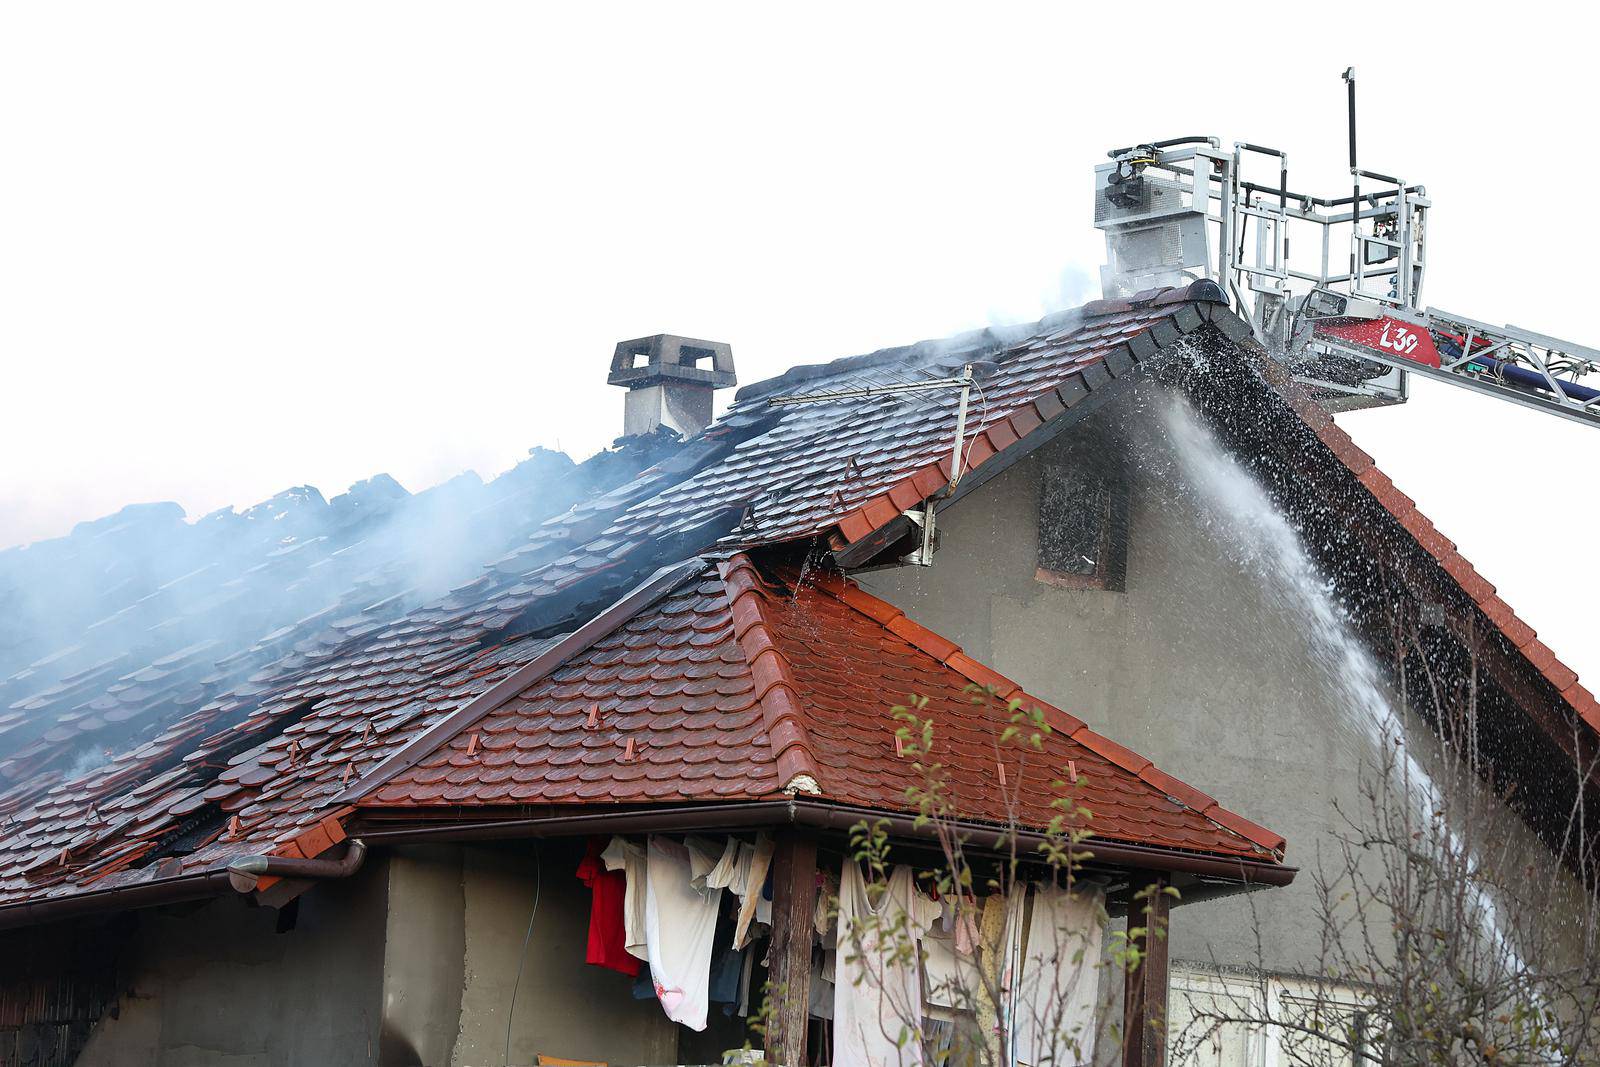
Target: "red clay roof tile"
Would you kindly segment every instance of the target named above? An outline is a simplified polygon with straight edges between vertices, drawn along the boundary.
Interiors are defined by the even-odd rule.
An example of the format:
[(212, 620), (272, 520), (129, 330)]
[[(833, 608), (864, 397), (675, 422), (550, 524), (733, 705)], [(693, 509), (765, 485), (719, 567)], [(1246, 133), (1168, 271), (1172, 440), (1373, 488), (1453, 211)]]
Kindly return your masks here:
[(908, 480), (898, 484), (891, 489), (887, 495), (892, 506), (899, 512), (904, 512), (920, 505), (923, 497), (918, 491), (914, 481)]
[(1043, 421), (1048, 421), (1063, 413), (1067, 410), (1057, 394), (1052, 390), (1041, 395), (1034, 402), (1036, 412)]
[(1552, 656), (1552, 661), (1542, 672), (1553, 687), (1566, 698), (1566, 691), (1577, 682), (1577, 675), (1573, 670)]
[(1511, 645), (1520, 650), (1524, 648), (1536, 638), (1536, 631), (1518, 616), (1513, 614), (1500, 628)]
[(1013, 444), (1020, 438), (1009, 422), (998, 422), (989, 426), (982, 435), (982, 440), (995, 452), (999, 452)]
[(1083, 726), (1070, 735), (1074, 741), (1095, 752), (1119, 767), (1136, 775), (1152, 765), (1151, 761), (1127, 748)]
[(975, 685), (992, 689), (1001, 700), (1008, 700), (1021, 692), (1020, 688), (1013, 682), (963, 653), (958, 651), (949, 655), (943, 660), (944, 664), (963, 676)]
[[(713, 574), (642, 612), (628, 627), (660, 635), (663, 619), (681, 631), (709, 627), (742, 653), (738, 713), (683, 717), (673, 712), (684, 688), (672, 682), (695, 665), (672, 659), (671, 670), (650, 672), (656, 681), (639, 726), (631, 733), (646, 764), (663, 755), (649, 775), (648, 797), (656, 800), (731, 799), (771, 796), (804, 775), (828, 801), (889, 810), (914, 810), (906, 791), (919, 780), (914, 764), (897, 756), (895, 705), (925, 696), (935, 721), (935, 750), (949, 794), (965, 817), (1003, 823), (1008, 808), (995, 783), (994, 752), (1010, 720), (1005, 697), (1033, 703), (1014, 683), (960, 653), (955, 646), (842, 578), (829, 574), (765, 576), (747, 556), (734, 555)], [(1097, 838), (1257, 858), (1282, 847), (1281, 839), (1239, 819), (1257, 836), (1238, 835), (1206, 795), (1153, 771), (1148, 761), (1084, 728), (1080, 722), (1050, 707), (1047, 721), (1071, 730), (1051, 734), (1041, 758), (1018, 748), (1009, 758), (1012, 788), (1025, 786), (1024, 813), (1033, 826), (1050, 822), (1050, 785), (1072, 760), (1095, 818), (1090, 828)], [(473, 729), (487, 737), (514, 731), (536, 741), (510, 777), (467, 769), (458, 788), (440, 794), (426, 783), (466, 742), (460, 736), (378, 789), (366, 803), (386, 808), (455, 804), (547, 803), (633, 799), (642, 770), (616, 760), (590, 765), (581, 774), (582, 788), (567, 788), (555, 771), (554, 734), (559, 723), (588, 721), (580, 700), (558, 696), (555, 679), (545, 679), (476, 724)], [(559, 673), (593, 677), (615, 635), (578, 656)], [(716, 757), (718, 774), (696, 771), (697, 751)], [(675, 643), (668, 630), (656, 659), (665, 659)], [(988, 684), (1002, 696), (981, 698), (978, 687)], [(735, 638), (735, 616), (750, 620)]]
[(958, 645), (918, 624), (902, 613), (890, 621), (886, 627), (892, 633), (941, 662), (960, 650)]
[[(937, 492), (947, 484), (947, 477), (943, 468), (937, 464), (931, 464), (920, 469), (912, 476), (911, 481), (918, 492), (919, 499), (925, 499)], [(966, 460), (970, 464), (975, 465), (981, 461), (969, 453)]]
[(1563, 698), (1572, 706), (1584, 721), (1594, 728), (1600, 729), (1600, 704), (1589, 690), (1580, 683), (1575, 682), (1562, 693)]
[(1029, 405), (1018, 409), (1009, 419), (1010, 427), (1019, 439), (1026, 436), (1041, 425), (1043, 421), (1033, 406)]
[(868, 536), (874, 531), (875, 527), (861, 512), (855, 512), (845, 516), (838, 521), (838, 527), (847, 541), (857, 541)]

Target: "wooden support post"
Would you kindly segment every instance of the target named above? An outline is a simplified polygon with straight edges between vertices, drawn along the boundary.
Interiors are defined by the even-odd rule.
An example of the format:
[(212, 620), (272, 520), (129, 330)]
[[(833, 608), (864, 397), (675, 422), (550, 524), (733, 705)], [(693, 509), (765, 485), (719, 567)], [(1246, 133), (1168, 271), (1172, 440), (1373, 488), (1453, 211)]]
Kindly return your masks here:
[(776, 833), (773, 873), (772, 929), (769, 953), (769, 974), (773, 1003), (766, 1036), (767, 1063), (789, 1067), (805, 1067), (810, 975), (816, 897), (817, 845), (815, 837), (793, 830), (786, 830)]
[(1123, 1067), (1165, 1067), (1167, 1050), (1168, 962), (1168, 932), (1169, 896), (1165, 893), (1166, 881), (1159, 878), (1146, 883), (1147, 896), (1130, 904), (1128, 921), (1129, 927), (1143, 927), (1147, 932), (1136, 940), (1142, 954), (1139, 964), (1127, 971), (1124, 1000), (1124, 1028)]

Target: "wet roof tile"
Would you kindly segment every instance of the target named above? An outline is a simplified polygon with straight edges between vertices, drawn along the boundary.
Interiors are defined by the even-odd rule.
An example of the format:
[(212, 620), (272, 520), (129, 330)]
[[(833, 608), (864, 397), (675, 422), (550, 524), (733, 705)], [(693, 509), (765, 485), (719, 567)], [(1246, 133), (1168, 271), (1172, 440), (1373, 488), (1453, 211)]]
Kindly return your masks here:
[[(1097, 839), (1259, 858), (1282, 854), (1282, 838), (1222, 809), (1207, 795), (1156, 770), (1149, 761), (1087, 729), (1079, 720), (1033, 699), (941, 638), (836, 574), (767, 576), (746, 556), (736, 553), (726, 564), (707, 570), (440, 744), (430, 756), (378, 786), (358, 803), (383, 809), (635, 801), (641, 794), (662, 801), (757, 799), (782, 795), (785, 787), (815, 791), (823, 800), (890, 811), (916, 810), (909, 793), (923, 778), (896, 748), (896, 706), (920, 696), (936, 726), (935, 750), (953, 807), (969, 819), (1003, 823), (1012, 809), (1029, 825), (1046, 826), (1056, 812), (1051, 803), (1070, 760), (1078, 775), (1077, 798), (1094, 813), (1086, 827)], [(691, 712), (690, 698), (708, 672), (684, 661), (659, 661), (675, 642), (706, 633), (715, 641), (717, 690), (730, 697), (713, 711)], [(646, 651), (658, 663), (639, 685), (624, 684), (607, 666), (635, 635), (653, 634)], [(1003, 737), (1012, 719), (1008, 697), (1040, 712), (1048, 724), (1039, 753)], [(995, 753), (1012, 768), (1005, 788), (997, 784)], [(508, 760), (496, 755), (510, 743), (517, 754)], [(700, 768), (712, 760), (719, 768), (713, 776)]]

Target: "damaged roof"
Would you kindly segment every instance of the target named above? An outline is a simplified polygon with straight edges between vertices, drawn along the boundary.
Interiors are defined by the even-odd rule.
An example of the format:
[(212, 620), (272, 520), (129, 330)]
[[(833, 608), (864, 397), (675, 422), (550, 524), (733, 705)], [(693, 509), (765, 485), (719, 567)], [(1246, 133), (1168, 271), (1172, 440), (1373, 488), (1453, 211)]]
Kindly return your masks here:
[[(848, 570), (905, 535), (904, 510), (947, 488), (954, 391), (913, 392), (852, 402), (772, 406), (770, 398), (850, 385), (943, 377), (976, 358), (993, 361), (954, 502), (1155, 367), (1200, 344), (1248, 350), (1248, 332), (1209, 282), (1125, 301), (1102, 301), (1023, 327), (989, 330), (797, 371), (742, 391), (725, 416), (649, 468), (516, 533), (513, 548), (449, 594), (372, 613), (321, 641), (300, 640), (212, 680), (185, 702), (168, 695), (147, 712), (159, 726), (98, 769), (66, 780), (59, 763), (36, 776), (16, 761), (0, 804), (0, 913), (8, 904), (212, 871), (243, 854), (315, 855), (369, 811), (569, 803), (660, 803), (711, 796), (754, 799), (813, 782), (822, 797), (903, 810), (906, 763), (896, 755), (885, 702), (910, 697), (889, 687), (927, 686), (971, 748), (996, 725), (995, 711), (970, 704), (971, 683), (1032, 700), (948, 644), (824, 569), (800, 583), (785, 545), (803, 543)], [(1051, 708), (1053, 760), (1070, 760), (1096, 795), (1094, 832), (1168, 848), (1239, 856), (1278, 852), (1283, 842)], [(1366, 472), (1326, 417), (1269, 374), (1255, 388), (1320, 436), (1320, 448), (1405, 526), (1406, 510)], [(992, 812), (990, 758), (969, 754), (949, 764), (965, 805)], [(1534, 654), (1521, 661), (1591, 726), (1600, 721), (1588, 692)], [(71, 689), (49, 713), (58, 718), (106, 695), (110, 675)], [(1464, 571), (1411, 523), (1405, 527), (1451, 583)], [(1476, 581), (1453, 586), (1497, 625)], [(641, 597), (639, 583), (654, 572), (682, 582)], [(1503, 632), (1519, 655), (1533, 638), (1509, 623)], [(822, 752), (845, 754), (850, 774), (835, 772)]]
[(309, 485), (290, 489), (242, 512), (219, 511), (190, 524), (177, 504), (134, 505), (103, 519), (80, 524), (66, 537), (0, 552), (0, 815), (14, 812), (44, 789), (149, 740), (222, 693), (246, 693), (275, 675), (333, 652), (475, 574), (485, 561), (501, 555), (533, 525), (588, 495), (629, 479), (674, 445), (664, 438), (647, 438), (577, 465), (564, 455), (535, 448), (530, 458), (487, 485), (470, 473), (414, 496), (382, 474), (329, 501)]

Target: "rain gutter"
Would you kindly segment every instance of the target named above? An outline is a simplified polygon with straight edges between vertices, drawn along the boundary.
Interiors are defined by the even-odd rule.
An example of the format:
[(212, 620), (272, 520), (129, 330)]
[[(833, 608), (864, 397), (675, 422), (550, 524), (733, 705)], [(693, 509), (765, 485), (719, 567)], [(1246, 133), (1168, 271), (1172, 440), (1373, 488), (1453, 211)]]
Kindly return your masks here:
[[(782, 800), (688, 806), (679, 808), (585, 813), (384, 829), (367, 824), (361, 837), (371, 844), (508, 839), (589, 834), (695, 830), (702, 831), (791, 825), (844, 834), (861, 822), (884, 823), (889, 833), (897, 837), (926, 840), (938, 837), (938, 829), (911, 816), (799, 797)], [(1253, 886), (1282, 886), (1291, 883), (1299, 869), (1278, 863), (1182, 852), (1144, 846), (1091, 840), (1080, 845), (1096, 865), (1189, 874)], [(947, 820), (945, 826), (970, 836), (1008, 834), (1006, 827), (967, 820)], [(1050, 837), (1044, 832), (1019, 828), (1015, 834), (1017, 845), (1034, 848)]]
[(240, 857), (227, 867), (181, 876), (87, 891), (53, 898), (0, 905), (0, 929), (8, 929), (109, 911), (120, 911), (200, 900), (223, 895), (231, 889), (243, 894), (253, 890), (258, 879), (265, 876), (311, 880), (325, 880), (351, 877), (361, 866), (368, 850), (360, 840), (351, 840), (342, 858), (309, 860), (272, 856)]
[[(263, 877), (317, 881), (349, 878), (361, 868), (371, 846), (438, 841), (474, 841), (570, 836), (599, 833), (730, 830), (788, 825), (844, 835), (859, 823), (882, 824), (892, 836), (927, 841), (938, 837), (938, 829), (911, 816), (793, 796), (787, 799), (661, 809), (612, 811), (401, 827), (385, 830), (369, 823), (359, 839), (351, 839), (343, 855), (329, 860), (256, 855), (238, 858), (222, 869), (0, 906), (0, 930), (106, 912), (131, 910), (212, 898), (230, 891), (248, 894)], [(1080, 845), (1089, 863), (1100, 866), (1186, 874), (1225, 883), (1185, 889), (1185, 903), (1249, 889), (1290, 885), (1298, 868), (1249, 858), (1206, 855), (1128, 844), (1090, 840)], [(971, 837), (993, 834), (999, 849), (1006, 827), (968, 820), (948, 820), (946, 827)], [(1045, 832), (1020, 828), (1014, 833), (1017, 847), (1031, 849), (1050, 839)]]

